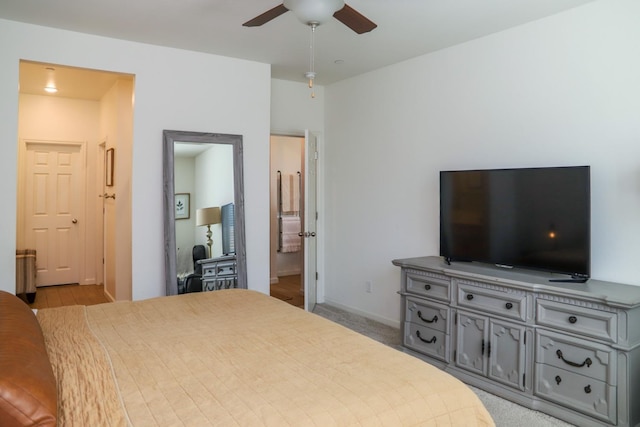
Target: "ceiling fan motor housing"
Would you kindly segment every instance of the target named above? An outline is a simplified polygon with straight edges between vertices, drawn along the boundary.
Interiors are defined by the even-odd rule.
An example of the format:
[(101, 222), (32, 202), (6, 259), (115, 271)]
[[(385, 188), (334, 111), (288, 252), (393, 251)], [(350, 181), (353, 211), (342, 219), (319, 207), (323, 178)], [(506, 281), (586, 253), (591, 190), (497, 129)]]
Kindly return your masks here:
[(307, 25), (320, 25), (332, 18), (334, 13), (346, 6), (344, 0), (284, 0), (283, 4), (288, 10), (292, 11), (301, 22)]

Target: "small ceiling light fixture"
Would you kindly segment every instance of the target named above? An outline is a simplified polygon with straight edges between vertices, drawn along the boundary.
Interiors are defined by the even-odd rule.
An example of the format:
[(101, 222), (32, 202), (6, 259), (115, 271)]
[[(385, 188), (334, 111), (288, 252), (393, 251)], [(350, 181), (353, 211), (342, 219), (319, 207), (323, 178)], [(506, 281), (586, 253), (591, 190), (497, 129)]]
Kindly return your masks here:
[(51, 67), (45, 67), (45, 71), (46, 70), (48, 75), (47, 80), (47, 84), (44, 89), (47, 93), (56, 93), (58, 90), (55, 84), (54, 76), (55, 68)]

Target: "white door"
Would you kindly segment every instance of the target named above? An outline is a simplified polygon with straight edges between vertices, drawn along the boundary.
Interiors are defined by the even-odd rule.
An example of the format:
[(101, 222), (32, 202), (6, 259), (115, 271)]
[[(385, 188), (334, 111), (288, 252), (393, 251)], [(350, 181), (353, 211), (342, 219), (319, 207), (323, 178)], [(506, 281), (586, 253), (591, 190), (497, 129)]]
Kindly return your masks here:
[(104, 192), (105, 182), (105, 174), (106, 142), (101, 142), (98, 146), (96, 157), (96, 163), (97, 167), (96, 176), (96, 188), (99, 190), (97, 196), (99, 201), (96, 205), (95, 215), (96, 217), (96, 235), (94, 240), (96, 252), (95, 264), (96, 266), (96, 284), (105, 285), (105, 264), (104, 260), (105, 254), (104, 234), (105, 222)]
[(317, 136), (305, 130), (305, 154), (304, 211), (304, 225), (303, 229), (304, 241), (304, 280), (305, 310), (312, 311), (315, 307), (317, 300), (317, 242), (316, 238), (317, 226), (317, 159), (318, 155), (317, 148)]
[(72, 143), (51, 143), (26, 141), (25, 163), (25, 193), (21, 195), (24, 202), (25, 247), (36, 249), (36, 257), (37, 273), (36, 286), (78, 283), (80, 276), (80, 255), (84, 252), (82, 226), (84, 207), (83, 179), (84, 167), (84, 152), (82, 144)]

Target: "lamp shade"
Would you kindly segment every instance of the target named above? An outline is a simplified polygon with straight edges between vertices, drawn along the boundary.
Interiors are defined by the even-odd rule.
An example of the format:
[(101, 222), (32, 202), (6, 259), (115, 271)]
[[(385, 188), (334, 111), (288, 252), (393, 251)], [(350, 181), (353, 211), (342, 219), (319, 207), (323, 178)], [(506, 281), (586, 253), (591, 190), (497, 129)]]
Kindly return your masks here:
[(343, 8), (346, 3), (342, 0), (284, 0), (284, 5), (287, 9), (291, 10), (300, 21), (306, 25), (315, 24), (319, 25), (329, 20), (335, 12)]
[(219, 207), (210, 207), (206, 208), (201, 208), (196, 210), (196, 226), (202, 226), (207, 225), (216, 224), (221, 222), (221, 211)]

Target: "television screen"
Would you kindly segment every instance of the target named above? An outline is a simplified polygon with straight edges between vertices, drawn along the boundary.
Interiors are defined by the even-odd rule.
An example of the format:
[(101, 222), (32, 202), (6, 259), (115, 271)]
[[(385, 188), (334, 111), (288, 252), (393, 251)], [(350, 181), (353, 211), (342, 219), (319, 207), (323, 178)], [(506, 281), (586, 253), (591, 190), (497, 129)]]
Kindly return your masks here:
[(521, 267), (571, 275), (578, 279), (588, 278), (590, 273), (590, 168), (586, 166), (568, 167), (452, 171), (441, 171), (440, 176), (440, 254), (448, 261), (476, 261), (510, 267)]
[(224, 255), (228, 255), (235, 254), (235, 211), (233, 202), (221, 207), (222, 244), (222, 251)]

